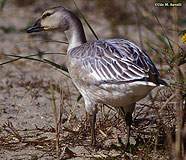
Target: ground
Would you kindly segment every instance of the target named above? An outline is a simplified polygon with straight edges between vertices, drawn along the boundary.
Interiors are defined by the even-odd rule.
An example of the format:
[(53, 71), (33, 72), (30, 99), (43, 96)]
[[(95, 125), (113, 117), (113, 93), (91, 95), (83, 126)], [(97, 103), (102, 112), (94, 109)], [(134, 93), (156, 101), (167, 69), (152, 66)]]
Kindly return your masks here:
[[(1, 65), (0, 74), (0, 159), (8, 160), (11, 159), (27, 159), (31, 160), (42, 159), (56, 159), (56, 146), (55, 117), (58, 117), (60, 105), (62, 108), (61, 126), (59, 140), (59, 150), (61, 159), (70, 159), (79, 160), (92, 158), (97, 159), (147, 159), (150, 157), (153, 159), (166, 159), (168, 156), (164, 145), (165, 139), (161, 126), (163, 119), (158, 118), (160, 109), (166, 98), (171, 96), (171, 92), (169, 93), (166, 88), (158, 88), (153, 91), (150, 96), (138, 103), (134, 115), (134, 122), (132, 128), (131, 147), (125, 147), (126, 137), (126, 130), (124, 121), (114, 108), (100, 107), (96, 125), (98, 141), (97, 147), (90, 147), (90, 128), (86, 121), (86, 116), (83, 98), (76, 104), (78, 93), (67, 73), (52, 66), (32, 59), (23, 59), (9, 63)], [(38, 60), (47, 59), (61, 65), (65, 64), (65, 57), (67, 45), (59, 42), (53, 42), (50, 40), (66, 41), (65, 36), (61, 33), (41, 33), (29, 35), (25, 32), (27, 27), (39, 17), (43, 10), (58, 5), (65, 5), (78, 13), (72, 1), (67, 1), (62, 2), (58, 0), (52, 2), (48, 0), (44, 1), (33, 1), (15, 0), (13, 1), (6, 1), (5, 5), (0, 14), (0, 63), (15, 59), (13, 56), (29, 56), (35, 54), (40, 54), (34, 57)], [(129, 39), (140, 45), (140, 39), (138, 35), (140, 28), (136, 27), (135, 14), (131, 16), (128, 8), (125, 12), (118, 5), (112, 7), (118, 10), (121, 14), (117, 14), (116, 19), (120, 20), (121, 24), (116, 25), (112, 16), (115, 12), (111, 10), (112, 6), (107, 6), (99, 1), (91, 2), (86, 5), (80, 0), (76, 3), (88, 19), (91, 26), (95, 29), (96, 33), (100, 39), (119, 37)], [(96, 39), (86, 26), (85, 29), (87, 38), (91, 40)], [(54, 96), (57, 109), (57, 113), (55, 114), (52, 107), (52, 91), (54, 92)], [(154, 36), (142, 27), (142, 36), (150, 36), (153, 40)], [(127, 6), (132, 8), (130, 12), (134, 13), (135, 9), (129, 2), (125, 2)], [(105, 7), (96, 7), (94, 12), (91, 15), (89, 10), (96, 6), (105, 5)], [(163, 70), (166, 65), (157, 64), (159, 70)], [(61, 53), (52, 55), (42, 55), (41, 52), (48, 53)], [(122, 15), (126, 18), (130, 17), (128, 21), (122, 21)], [(156, 56), (151, 53), (152, 59), (157, 62)], [(173, 110), (171, 107), (169, 116), (173, 116)], [(147, 19), (150, 15), (143, 13)], [(170, 120), (175, 121), (174, 117), (170, 117)], [(165, 72), (161, 75), (166, 77)], [(155, 141), (164, 141), (160, 143)], [(166, 9), (165, 13), (169, 12)]]

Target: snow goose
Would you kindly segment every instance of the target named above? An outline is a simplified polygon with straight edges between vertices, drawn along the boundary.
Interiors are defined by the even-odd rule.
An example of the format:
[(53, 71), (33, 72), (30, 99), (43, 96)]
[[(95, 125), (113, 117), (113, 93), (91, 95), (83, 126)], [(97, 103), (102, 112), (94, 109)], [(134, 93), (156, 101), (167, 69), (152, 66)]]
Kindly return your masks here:
[(44, 12), (40, 18), (29, 28), (27, 30), (28, 33), (44, 31), (53, 31), (58, 30), (64, 32), (69, 43), (67, 54), (67, 67), (73, 82), (84, 98), (86, 111), (89, 115), (89, 118), (91, 130), (91, 144), (95, 146), (96, 142), (95, 127), (97, 108), (97, 104), (101, 103), (116, 107), (122, 107), (124, 111), (127, 129), (127, 144), (129, 144), (130, 132), (130, 128), (132, 121), (132, 114), (134, 110), (136, 102), (147, 96), (152, 89), (160, 85), (167, 85), (164, 81), (158, 78), (159, 74), (155, 66), (146, 53), (141, 50), (138, 46), (128, 40), (118, 39), (111, 39), (91, 41), (87, 42), (82, 24), (79, 18), (68, 9), (61, 6), (57, 6)]

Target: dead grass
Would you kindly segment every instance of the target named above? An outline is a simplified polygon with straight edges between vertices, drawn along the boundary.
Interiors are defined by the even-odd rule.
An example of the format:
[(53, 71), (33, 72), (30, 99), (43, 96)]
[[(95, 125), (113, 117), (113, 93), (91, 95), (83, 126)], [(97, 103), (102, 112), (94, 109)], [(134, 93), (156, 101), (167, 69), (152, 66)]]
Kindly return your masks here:
[[(170, 86), (166, 88), (158, 89), (154, 91), (150, 99), (144, 103), (139, 102), (134, 113), (134, 121), (132, 127), (132, 136), (135, 140), (133, 144), (129, 147), (124, 146), (126, 132), (125, 127), (125, 123), (122, 117), (112, 108), (102, 107), (101, 112), (96, 123), (96, 135), (98, 138), (98, 145), (94, 148), (90, 147), (90, 129), (85, 117), (77, 117), (76, 110), (79, 104), (74, 105), (69, 113), (68, 108), (72, 104), (71, 93), (72, 86), (65, 94), (63, 88), (54, 83), (51, 88), (51, 113), (53, 106), (54, 125), (47, 125), (39, 128), (36, 123), (34, 129), (20, 129), (16, 128), (13, 121), (9, 120), (0, 129), (0, 152), (9, 151), (13, 151), (20, 154), (22, 150), (28, 150), (39, 151), (39, 153), (28, 153), (27, 156), (31, 156), (36, 159), (40, 159), (47, 155), (59, 159), (68, 159), (79, 158), (86, 159), (90, 158), (95, 159), (154, 159), (184, 159), (186, 155), (186, 132), (185, 128), (186, 122), (186, 91), (185, 84), (186, 80), (185, 63), (186, 53), (184, 48), (177, 41), (178, 32), (171, 32), (168, 24), (162, 24), (161, 17), (156, 18), (148, 7), (142, 3), (135, 3), (139, 5), (139, 10), (135, 11), (139, 13), (139, 17), (134, 15), (128, 22), (122, 20), (129, 17), (125, 10), (119, 8), (116, 19), (111, 18), (111, 28), (114, 36), (119, 34), (119, 26), (135, 24), (134, 20), (138, 18), (137, 29), (141, 32), (143, 28), (147, 28), (151, 35), (153, 35), (153, 40), (139, 33), (139, 39), (145, 41), (144, 47), (156, 63), (158, 63), (161, 69), (161, 75), (170, 80)], [(49, 88), (50, 86), (48, 81), (35, 79), (34, 76), (32, 80), (24, 83), (18, 81), (14, 85), (25, 88), (31, 93), (32, 97), (37, 96), (37, 92), (30, 92), (34, 89), (41, 87), (45, 94), (49, 94)], [(117, 10), (119, 6), (115, 3), (109, 6), (107, 2), (95, 1), (97, 7), (104, 3), (103, 13), (107, 20), (116, 13), (112, 10)], [(24, 62), (19, 61), (13, 64), (22, 67), (24, 66)], [(175, 23), (179, 17), (174, 10), (174, 19)], [(168, 12), (160, 10), (162, 15)], [(7, 73), (6, 77), (11, 77), (11, 73)], [(5, 61), (10, 60), (1, 55)], [(156, 7), (155, 16), (159, 13)], [(174, 26), (176, 30), (180, 30), (178, 26)], [(9, 84), (8, 88), (12, 88), (13, 84)], [(59, 104), (56, 104), (56, 100), (59, 100)], [(176, 43), (177, 49), (173, 47)], [(57, 93), (59, 97), (53, 96)], [(46, 82), (48, 85), (42, 85)], [(19, 1), (15, 1), (18, 5)], [(138, 36), (134, 35), (134, 39)], [(168, 20), (168, 23), (173, 22)], [(6, 88), (1, 88), (3, 91)]]
[[(98, 144), (96, 148), (91, 148), (89, 144), (90, 140), (90, 129), (85, 120), (75, 116), (72, 117), (69, 123), (66, 122), (60, 123), (61, 119), (55, 120), (56, 127), (50, 126), (45, 126), (42, 128), (35, 127), (35, 129), (29, 130), (17, 130), (10, 121), (3, 126), (4, 135), (0, 137), (0, 143), (1, 149), (8, 150), (13, 150), (18, 152), (23, 149), (30, 148), (41, 151), (47, 154), (53, 154), (54, 157), (64, 157), (68, 158), (77, 157), (89, 158), (102, 159), (117, 159), (129, 157), (133, 157), (137, 156), (140, 158), (146, 157), (146, 159), (151, 157), (155, 157), (168, 158), (169, 156), (165, 154), (168, 147), (164, 144), (168, 144), (167, 138), (167, 134), (173, 134), (175, 125), (172, 127), (172, 121), (176, 118), (171, 116), (172, 112), (173, 111), (169, 111), (165, 108), (160, 108), (162, 101), (162, 96), (165, 99), (169, 99), (165, 92), (163, 96), (158, 95), (157, 99), (153, 105), (150, 101), (146, 104), (139, 104), (137, 107), (136, 115), (133, 122), (132, 132), (136, 142), (127, 149), (124, 145), (124, 140), (122, 136), (125, 135), (125, 124), (124, 120), (117, 113), (111, 109), (105, 109), (108, 110), (104, 113), (104, 117), (103, 119), (100, 117), (96, 124), (96, 132), (98, 139)], [(72, 148), (76, 148), (77, 146), (85, 149), (86, 150), (85, 154), (77, 151)], [(174, 101), (169, 101), (168, 104), (170, 109)], [(57, 114), (62, 113), (59, 111), (54, 113), (54, 117), (58, 118)], [(56, 105), (58, 108), (63, 103), (63, 99), (60, 105)], [(58, 127), (62, 124), (62, 129), (61, 127), (60, 131)], [(121, 133), (124, 132), (123, 134), (117, 134), (117, 132)], [(148, 115), (154, 115), (149, 118)], [(160, 114), (157, 112), (161, 110)], [(164, 114), (162, 116), (162, 109)], [(143, 114), (148, 111), (146, 115)], [(56, 109), (56, 112), (60, 108)], [(143, 111), (140, 109), (143, 108)], [(158, 114), (151, 114), (156, 113)]]

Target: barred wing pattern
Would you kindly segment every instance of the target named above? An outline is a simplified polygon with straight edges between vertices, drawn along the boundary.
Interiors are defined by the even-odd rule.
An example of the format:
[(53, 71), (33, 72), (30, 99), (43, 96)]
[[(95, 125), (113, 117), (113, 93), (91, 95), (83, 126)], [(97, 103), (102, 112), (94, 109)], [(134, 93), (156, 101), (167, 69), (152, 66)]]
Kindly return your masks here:
[(122, 83), (140, 80), (145, 80), (149, 79), (150, 74), (155, 77), (160, 76), (156, 68), (153, 63), (147, 55), (137, 46), (133, 43), (129, 41), (121, 39), (109, 39), (107, 40), (100, 40), (86, 43), (80, 46), (73, 48), (69, 53), (71, 58), (79, 59), (84, 67), (88, 71), (99, 81), (107, 83)]

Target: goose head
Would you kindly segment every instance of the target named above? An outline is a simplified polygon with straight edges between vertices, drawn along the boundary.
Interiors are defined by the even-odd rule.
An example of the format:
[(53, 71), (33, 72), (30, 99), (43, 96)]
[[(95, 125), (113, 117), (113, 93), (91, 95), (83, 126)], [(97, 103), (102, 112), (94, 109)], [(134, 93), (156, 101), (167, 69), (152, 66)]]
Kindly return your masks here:
[(74, 17), (75, 15), (69, 10), (61, 6), (60, 6), (48, 10), (43, 13), (41, 17), (37, 19), (33, 25), (27, 29), (27, 33), (38, 32), (42, 31), (59, 30), (65, 31), (69, 29), (69, 24), (70, 26), (69, 19), (70, 17)]
[(58, 30), (64, 32), (66, 36), (69, 43), (68, 51), (70, 49), (78, 46), (84, 43), (86, 43), (86, 38), (85, 36), (83, 27), (81, 22), (79, 18), (72, 12), (68, 9), (64, 7), (60, 6), (59, 6), (48, 10), (43, 13), (40, 18), (38, 18), (32, 26), (27, 29), (27, 33), (37, 32), (46, 31), (53, 31)]

